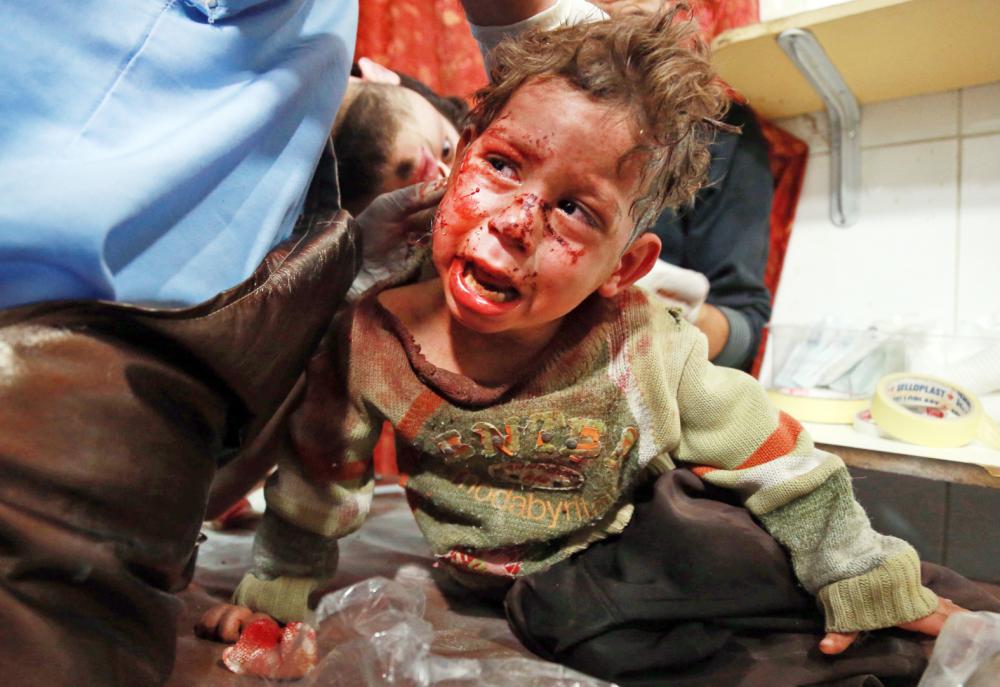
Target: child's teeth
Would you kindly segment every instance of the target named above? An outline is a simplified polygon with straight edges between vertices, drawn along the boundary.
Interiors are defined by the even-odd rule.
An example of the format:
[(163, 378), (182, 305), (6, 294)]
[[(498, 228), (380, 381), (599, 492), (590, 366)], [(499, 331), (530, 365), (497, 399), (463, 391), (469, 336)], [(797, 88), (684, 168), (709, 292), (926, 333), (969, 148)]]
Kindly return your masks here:
[(488, 287), (477, 280), (471, 268), (466, 275), (466, 283), (478, 294), (490, 301), (499, 303), (503, 303), (508, 301), (512, 298), (512, 294), (506, 289), (500, 290), (494, 290)]

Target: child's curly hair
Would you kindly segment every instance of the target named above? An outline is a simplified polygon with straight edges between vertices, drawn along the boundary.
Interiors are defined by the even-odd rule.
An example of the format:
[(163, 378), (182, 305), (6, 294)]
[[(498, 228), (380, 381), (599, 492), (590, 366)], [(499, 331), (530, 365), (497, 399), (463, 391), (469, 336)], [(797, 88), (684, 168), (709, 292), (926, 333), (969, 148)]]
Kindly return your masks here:
[(468, 121), (479, 133), (485, 130), (501, 111), (516, 90), (532, 79), (559, 77), (599, 101), (621, 104), (634, 113), (639, 142), (626, 156), (643, 152), (647, 157), (641, 177), (642, 192), (630, 209), (636, 223), (633, 237), (649, 228), (664, 209), (691, 202), (705, 179), (711, 158), (708, 148), (717, 130), (733, 128), (720, 121), (728, 106), (726, 90), (710, 66), (707, 47), (700, 36), (687, 4), (682, 1), (656, 14), (619, 15), (609, 20), (527, 33), (515, 40), (504, 41), (494, 50), (490, 85), (477, 92)]

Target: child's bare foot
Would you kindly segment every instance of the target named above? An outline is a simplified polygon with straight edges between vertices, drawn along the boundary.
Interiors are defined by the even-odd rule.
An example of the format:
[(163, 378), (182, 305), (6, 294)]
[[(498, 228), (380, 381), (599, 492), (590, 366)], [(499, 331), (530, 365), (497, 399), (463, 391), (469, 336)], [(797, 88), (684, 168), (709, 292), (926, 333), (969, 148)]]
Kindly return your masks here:
[[(899, 624), (900, 628), (934, 637), (938, 636), (944, 623), (951, 614), (967, 611), (950, 600), (939, 597), (938, 607), (929, 615), (907, 623)], [(819, 645), (821, 652), (830, 655), (840, 654), (848, 648), (855, 640), (859, 633), (855, 632), (848, 633), (828, 632)]]
[(195, 628), (195, 632), (199, 637), (232, 643), (237, 641), (245, 628), (251, 623), (261, 618), (270, 619), (269, 615), (259, 612), (255, 612), (246, 607), (223, 603), (215, 606), (204, 613)]

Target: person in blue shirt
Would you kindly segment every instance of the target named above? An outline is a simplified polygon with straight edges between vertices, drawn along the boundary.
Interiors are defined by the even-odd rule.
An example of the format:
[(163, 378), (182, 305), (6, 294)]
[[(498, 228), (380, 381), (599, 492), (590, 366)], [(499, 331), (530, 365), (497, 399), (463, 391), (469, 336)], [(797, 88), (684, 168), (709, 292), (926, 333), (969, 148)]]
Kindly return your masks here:
[(24, 2), (0, 0), (0, 102), (4, 103), (0, 122), (0, 307), (71, 298), (191, 306), (247, 278), (269, 250), (291, 233), (347, 83), (357, 30), (357, 0), (97, 0)]

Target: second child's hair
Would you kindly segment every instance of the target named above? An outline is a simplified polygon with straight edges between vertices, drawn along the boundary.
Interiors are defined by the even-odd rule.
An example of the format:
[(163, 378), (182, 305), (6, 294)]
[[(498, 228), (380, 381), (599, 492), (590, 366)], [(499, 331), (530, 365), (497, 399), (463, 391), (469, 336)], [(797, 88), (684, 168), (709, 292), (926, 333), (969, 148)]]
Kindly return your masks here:
[(708, 48), (700, 37), (694, 20), (677, 15), (691, 15), (686, 3), (678, 3), (665, 12), (616, 16), (609, 20), (528, 33), (500, 44), (492, 55), (491, 84), (478, 92), (468, 121), (481, 134), (499, 114), (517, 89), (534, 79), (561, 78), (600, 102), (618, 104), (633, 115), (639, 143), (626, 156), (640, 153), (646, 156), (640, 182), (642, 190), (630, 209), (636, 225), (633, 237), (650, 227), (664, 209), (690, 203), (705, 180), (710, 161), (709, 145), (718, 129), (731, 129), (720, 121), (728, 105), (725, 86), (717, 79), (708, 59)]
[(392, 143), (399, 130), (399, 121), (394, 114), (394, 108), (402, 105), (398, 86), (379, 83), (360, 83), (355, 86), (358, 90), (357, 95), (339, 111), (333, 129), (333, 143), (336, 154), (342, 205), (356, 216), (377, 194), (383, 168), (388, 163)]

